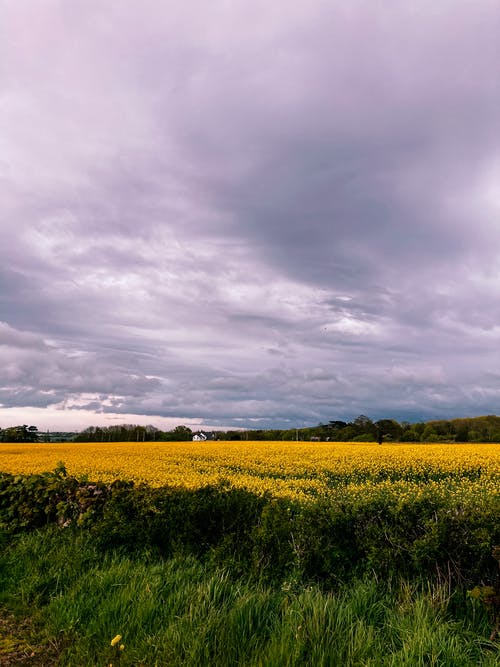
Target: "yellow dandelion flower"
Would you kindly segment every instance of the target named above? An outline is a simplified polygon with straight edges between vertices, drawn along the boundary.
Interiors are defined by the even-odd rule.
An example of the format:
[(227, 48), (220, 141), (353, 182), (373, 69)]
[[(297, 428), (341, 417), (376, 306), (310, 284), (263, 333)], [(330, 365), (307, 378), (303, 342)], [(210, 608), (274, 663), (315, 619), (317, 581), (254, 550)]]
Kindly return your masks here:
[(121, 640), (123, 635), (117, 634), (111, 641), (110, 643), (112, 647), (113, 646), (117, 645)]

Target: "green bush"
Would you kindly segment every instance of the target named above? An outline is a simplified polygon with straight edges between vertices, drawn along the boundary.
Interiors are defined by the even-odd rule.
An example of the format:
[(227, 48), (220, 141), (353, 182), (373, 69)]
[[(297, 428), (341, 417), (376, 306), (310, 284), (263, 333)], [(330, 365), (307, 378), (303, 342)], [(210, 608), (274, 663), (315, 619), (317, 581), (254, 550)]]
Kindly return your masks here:
[(381, 576), (430, 577), (439, 578), (445, 575), (455, 582), (468, 583), (489, 582), (495, 577), (496, 565), (491, 555), (493, 547), (500, 542), (500, 526), (498, 520), (498, 502), (495, 498), (468, 506), (458, 506), (429, 492), (419, 499), (404, 502), (396, 496), (359, 497), (346, 493), (341, 500), (336, 496), (303, 503), (259, 495), (223, 484), (192, 490), (174, 487), (154, 488), (125, 481), (116, 481), (109, 485), (84, 481), (66, 476), (63, 467), (55, 472), (28, 476), (0, 474), (0, 532), (10, 535), (52, 524), (63, 530), (88, 532), (98, 549), (105, 551), (120, 549), (129, 554), (146, 550), (162, 558), (178, 555), (191, 555), (269, 580), (289, 577), (335, 586), (352, 578), (376, 572)]

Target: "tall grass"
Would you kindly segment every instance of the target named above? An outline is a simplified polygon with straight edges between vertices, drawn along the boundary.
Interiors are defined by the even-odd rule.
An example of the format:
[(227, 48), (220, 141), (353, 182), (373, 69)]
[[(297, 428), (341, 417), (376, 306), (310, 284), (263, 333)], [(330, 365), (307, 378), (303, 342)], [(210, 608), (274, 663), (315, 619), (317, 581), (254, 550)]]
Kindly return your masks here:
[[(0, 557), (0, 606), (34, 617), (45, 645), (57, 645), (59, 652), (58, 664), (70, 667), (94, 667), (98, 665), (203, 667), (244, 665), (249, 667), (334, 666), (409, 667), (430, 666), (499, 666), (500, 662), (494, 645), (485, 640), (489, 633), (488, 620), (480, 610), (467, 605), (459, 592), (452, 593), (444, 586), (363, 580), (330, 594), (292, 579), (271, 586), (244, 578), (232, 579), (226, 571), (209, 567), (192, 558), (159, 561), (145, 553), (133, 558), (117, 553), (97, 551), (86, 534), (47, 530), (9, 538), (10, 544), (3, 544)], [(122, 640), (113, 648), (109, 642), (119, 633)]]

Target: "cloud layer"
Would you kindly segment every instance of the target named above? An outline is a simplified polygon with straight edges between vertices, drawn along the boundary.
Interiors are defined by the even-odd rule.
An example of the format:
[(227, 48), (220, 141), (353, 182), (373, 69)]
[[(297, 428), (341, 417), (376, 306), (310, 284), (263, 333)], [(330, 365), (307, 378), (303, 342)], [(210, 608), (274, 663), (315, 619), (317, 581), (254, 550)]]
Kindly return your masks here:
[(27, 4), (9, 0), (3, 3), (0, 42), (0, 426), (10, 423), (12, 414), (63, 416), (77, 427), (121, 416), (243, 426), (308, 424), (361, 414), (412, 420), (498, 412), (500, 393), (500, 188), (500, 10), (497, 2), (385, 3), (382, 8), (370, 2), (202, 3), (112, 2), (45, 0)]

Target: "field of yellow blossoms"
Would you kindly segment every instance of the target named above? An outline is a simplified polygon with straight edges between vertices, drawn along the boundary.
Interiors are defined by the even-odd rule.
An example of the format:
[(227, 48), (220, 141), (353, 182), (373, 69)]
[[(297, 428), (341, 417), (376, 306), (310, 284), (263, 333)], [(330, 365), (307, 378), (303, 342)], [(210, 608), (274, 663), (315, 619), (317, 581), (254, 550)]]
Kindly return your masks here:
[(211, 484), (222, 483), (260, 493), (267, 492), (274, 496), (305, 500), (346, 493), (377, 496), (396, 493), (401, 499), (419, 498), (424, 494), (454, 496), (459, 501), (477, 501), (498, 493), (500, 488), (500, 444), (406, 444), (263, 442), (218, 442), (194, 442), (98, 443), (0, 444), (0, 472), (24, 474), (52, 471), (62, 461), (70, 475), (94, 481), (111, 482), (116, 479), (132, 480), (155, 486), (180, 486), (192, 489)]

